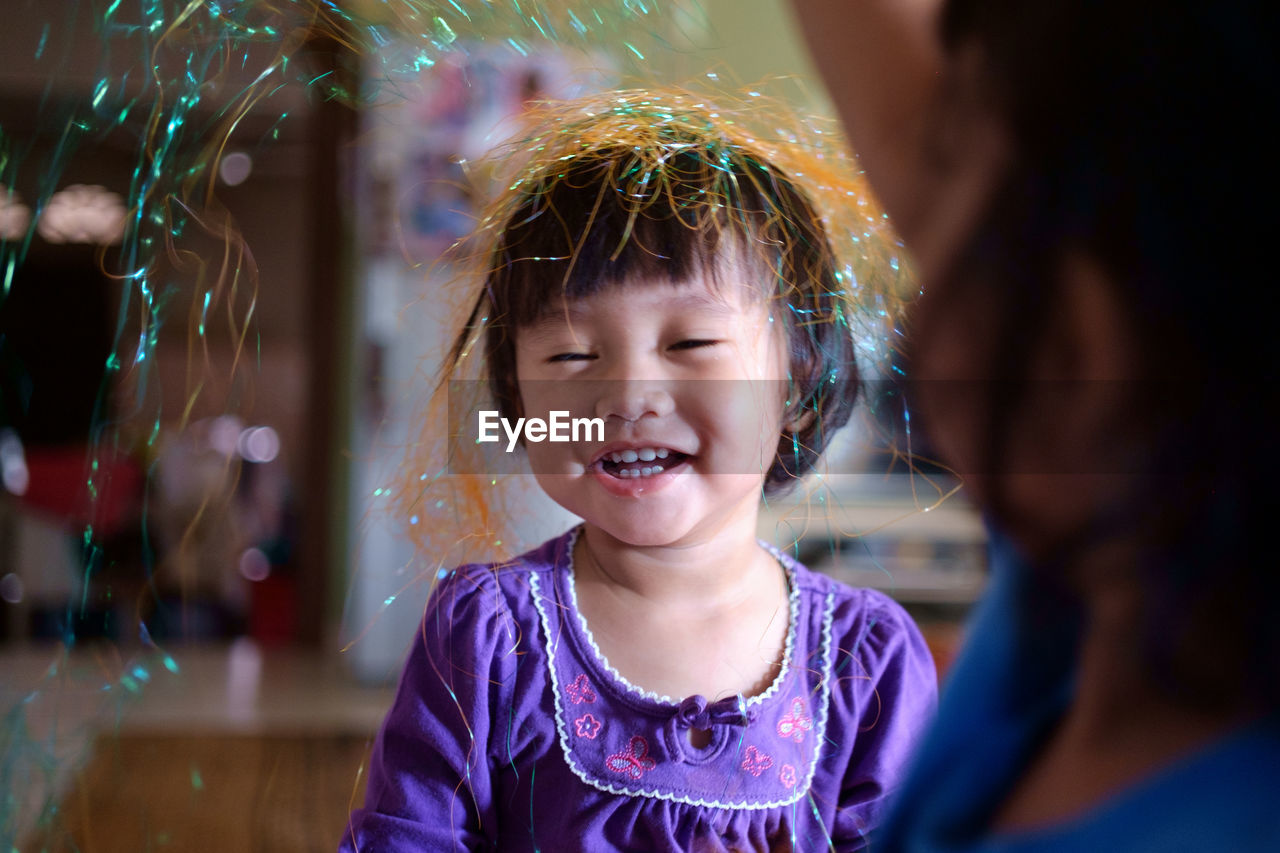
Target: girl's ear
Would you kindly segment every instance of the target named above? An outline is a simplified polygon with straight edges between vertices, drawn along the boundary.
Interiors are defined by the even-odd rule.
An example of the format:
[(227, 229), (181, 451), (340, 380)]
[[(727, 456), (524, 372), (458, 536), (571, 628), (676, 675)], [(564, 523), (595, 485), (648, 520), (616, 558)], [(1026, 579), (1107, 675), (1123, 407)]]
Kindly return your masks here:
[(812, 409), (796, 409), (784, 413), (782, 428), (784, 432), (792, 434), (801, 432), (809, 428), (814, 422), (818, 413)]

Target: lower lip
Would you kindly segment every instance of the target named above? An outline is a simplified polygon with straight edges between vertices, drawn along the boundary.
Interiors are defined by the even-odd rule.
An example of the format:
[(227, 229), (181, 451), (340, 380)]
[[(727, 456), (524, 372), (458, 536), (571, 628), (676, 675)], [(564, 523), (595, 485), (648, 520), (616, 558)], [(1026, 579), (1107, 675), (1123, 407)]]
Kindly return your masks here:
[(659, 491), (679, 476), (688, 463), (687, 459), (679, 464), (658, 474), (633, 478), (619, 478), (606, 473), (600, 465), (593, 466), (591, 473), (598, 483), (611, 494), (622, 497), (637, 497)]

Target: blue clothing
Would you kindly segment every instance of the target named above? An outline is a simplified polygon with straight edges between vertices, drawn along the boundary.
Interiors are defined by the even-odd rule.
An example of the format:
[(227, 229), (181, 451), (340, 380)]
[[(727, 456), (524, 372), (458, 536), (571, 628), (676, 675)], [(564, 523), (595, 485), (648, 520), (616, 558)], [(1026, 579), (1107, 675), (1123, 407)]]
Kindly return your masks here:
[(897, 803), (872, 849), (880, 853), (1077, 853), (1163, 853), (1217, 851), (1256, 853), (1280, 851), (1280, 714), (1274, 714), (1183, 757), (1071, 821), (1041, 830), (993, 835), (988, 830), (995, 811), (1069, 701), (1082, 622), (1080, 603), (1023, 564), (1009, 542), (992, 530), (990, 586), (974, 617), (969, 641), (952, 670), (939, 707), (938, 723), (926, 737)]

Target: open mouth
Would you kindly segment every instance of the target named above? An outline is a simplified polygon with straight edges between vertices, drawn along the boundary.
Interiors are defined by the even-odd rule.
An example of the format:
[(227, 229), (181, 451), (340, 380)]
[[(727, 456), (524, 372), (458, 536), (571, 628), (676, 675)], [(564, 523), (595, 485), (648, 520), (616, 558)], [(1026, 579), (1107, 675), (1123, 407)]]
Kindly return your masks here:
[(689, 459), (688, 455), (670, 449), (657, 447), (643, 447), (613, 452), (604, 454), (597, 462), (603, 472), (618, 479), (640, 479), (657, 475), (681, 465)]

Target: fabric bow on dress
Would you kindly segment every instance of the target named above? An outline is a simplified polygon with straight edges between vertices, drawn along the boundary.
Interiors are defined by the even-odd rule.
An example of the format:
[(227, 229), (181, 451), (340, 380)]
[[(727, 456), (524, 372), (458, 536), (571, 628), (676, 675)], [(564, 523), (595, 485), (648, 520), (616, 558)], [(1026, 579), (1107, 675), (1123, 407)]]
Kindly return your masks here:
[(683, 700), (678, 707), (674, 716), (678, 728), (707, 730), (716, 725), (737, 725), (746, 726), (755, 720), (757, 715), (755, 709), (747, 709), (745, 700), (741, 695), (733, 696), (708, 704), (706, 698), (700, 695), (693, 695)]

